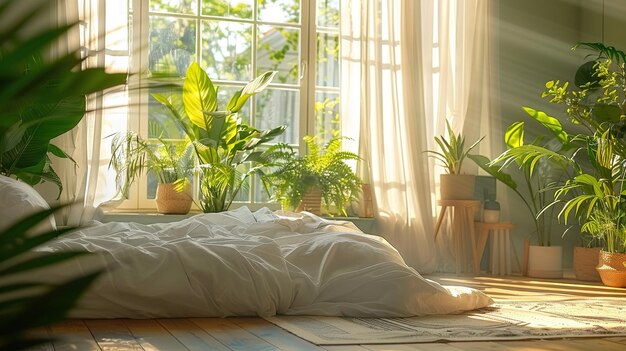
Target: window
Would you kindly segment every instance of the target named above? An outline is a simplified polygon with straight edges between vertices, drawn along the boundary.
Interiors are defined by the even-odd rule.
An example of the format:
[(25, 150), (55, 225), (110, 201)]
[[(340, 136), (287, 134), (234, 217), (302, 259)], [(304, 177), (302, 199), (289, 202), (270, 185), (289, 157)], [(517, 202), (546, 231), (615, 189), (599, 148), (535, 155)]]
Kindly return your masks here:
[[(135, 72), (141, 72), (136, 83), (144, 86), (150, 82), (182, 82), (186, 69), (191, 62), (197, 61), (219, 89), (219, 108), (224, 108), (233, 93), (255, 77), (269, 70), (279, 71), (271, 85), (262, 93), (254, 97), (239, 114), (243, 120), (260, 129), (269, 129), (285, 123), (289, 127), (280, 140), (299, 147), (304, 135), (318, 135), (321, 141), (340, 135), (339, 111), (339, 0), (132, 0), (128, 7), (134, 48), (131, 60)], [(132, 97), (130, 125), (144, 137), (157, 137), (153, 124), (158, 123), (166, 129), (169, 135), (181, 135), (159, 104), (150, 95), (155, 92), (170, 93), (162, 88), (142, 89)], [(137, 183), (137, 189), (123, 206), (127, 208), (152, 208), (157, 179), (149, 173), (146, 178)], [(240, 202), (265, 203), (268, 199), (254, 178), (247, 193), (240, 193)]]

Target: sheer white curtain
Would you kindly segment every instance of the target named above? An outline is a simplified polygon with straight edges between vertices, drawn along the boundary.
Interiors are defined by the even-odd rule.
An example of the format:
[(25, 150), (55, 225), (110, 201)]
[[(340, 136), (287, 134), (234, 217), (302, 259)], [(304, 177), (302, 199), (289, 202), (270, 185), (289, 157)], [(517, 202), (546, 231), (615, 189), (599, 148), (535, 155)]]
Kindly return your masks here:
[[(58, 201), (62, 203), (76, 203), (61, 214), (60, 223), (67, 225), (78, 225), (91, 219), (100, 203), (110, 199), (114, 194), (114, 184), (108, 168), (110, 138), (105, 137), (119, 130), (120, 126), (126, 126), (128, 101), (125, 91), (115, 90), (88, 96), (87, 113), (77, 127), (52, 141), (76, 161), (76, 166), (67, 160), (54, 159), (52, 164), (62, 180), (64, 189)], [(127, 0), (58, 0), (57, 19), (60, 23), (72, 23), (80, 20), (80, 25), (70, 32), (65, 43), (58, 45), (58, 50), (69, 50), (79, 48), (85, 58), (84, 67), (105, 67), (110, 72), (127, 72), (129, 64), (128, 60), (128, 31)]]
[[(469, 141), (490, 130), (492, 102), (490, 94), (491, 84), (490, 74), (493, 62), (489, 62), (489, 15), (490, 1), (472, 0), (427, 0), (417, 1), (389, 0), (343, 0), (341, 25), (342, 91), (342, 105), (343, 132), (355, 140), (354, 147), (366, 161), (360, 172), (364, 179), (372, 185), (378, 231), (398, 249), (408, 263), (421, 272), (428, 272), (446, 267), (448, 233), (441, 235), (443, 243), (439, 263), (433, 238), (435, 182), (440, 171), (423, 151), (435, 148), (432, 136), (442, 134), (447, 117), (457, 131), (463, 130)], [(490, 155), (490, 141), (484, 141), (481, 153)]]

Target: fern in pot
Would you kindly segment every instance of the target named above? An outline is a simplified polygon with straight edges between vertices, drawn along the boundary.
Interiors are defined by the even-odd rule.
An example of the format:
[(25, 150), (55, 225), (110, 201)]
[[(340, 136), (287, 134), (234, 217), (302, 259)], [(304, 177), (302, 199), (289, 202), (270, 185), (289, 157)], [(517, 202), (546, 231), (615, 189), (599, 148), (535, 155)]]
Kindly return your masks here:
[(187, 140), (168, 140), (161, 136), (153, 140), (145, 140), (132, 131), (127, 133), (117, 134), (113, 137), (111, 148), (112, 155), (110, 165), (116, 172), (116, 185), (123, 198), (127, 198), (130, 187), (144, 171), (154, 172), (158, 181), (156, 197), (157, 212), (165, 214), (184, 214), (188, 213), (193, 202), (190, 179), (195, 168), (195, 156), (191, 143)]
[(446, 172), (440, 176), (440, 198), (443, 200), (463, 200), (474, 199), (475, 175), (462, 174), (461, 171), (463, 163), (468, 156), (470, 151), (474, 149), (484, 138), (484, 136), (466, 148), (465, 137), (460, 133), (456, 135), (447, 120), (446, 122), (447, 138), (443, 135), (433, 138), (439, 147), (440, 151), (430, 150), (425, 151), (442, 164)]
[(304, 140), (306, 144), (308, 153), (304, 155), (300, 155), (290, 146), (286, 144), (278, 144), (269, 148), (264, 155), (273, 167), (271, 171), (264, 174), (262, 180), (272, 195), (273, 200), (277, 201), (286, 209), (300, 211), (304, 210), (321, 215), (322, 207), (327, 214), (347, 216), (346, 208), (351, 202), (355, 201), (361, 190), (361, 180), (347, 162), (360, 160), (359, 156), (354, 153), (342, 150), (342, 138), (334, 138), (320, 148), (314, 137), (306, 136)]

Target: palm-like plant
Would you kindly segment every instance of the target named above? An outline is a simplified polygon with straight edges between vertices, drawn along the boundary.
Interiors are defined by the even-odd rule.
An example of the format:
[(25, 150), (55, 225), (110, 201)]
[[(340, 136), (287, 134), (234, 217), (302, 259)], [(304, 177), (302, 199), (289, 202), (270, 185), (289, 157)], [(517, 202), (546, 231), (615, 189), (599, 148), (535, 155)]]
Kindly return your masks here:
[[(525, 141), (525, 122), (521, 121), (515, 122), (508, 127), (505, 133), (504, 140), (507, 146), (507, 150), (493, 160), (479, 155), (467, 156), (488, 173), (493, 176), (514, 191), (523, 202), (533, 221), (538, 245), (543, 246), (551, 246), (551, 216), (553, 209), (549, 205), (553, 202), (552, 190), (562, 179), (566, 179), (572, 173), (567, 171), (570, 163), (566, 150), (571, 146), (568, 141), (569, 135), (563, 130), (559, 121), (540, 111), (525, 107), (525, 112), (544, 127), (556, 138), (567, 146), (555, 151), (550, 148), (544, 138), (537, 138), (531, 141)], [(519, 172), (523, 182), (521, 187), (513, 178), (514, 173)]]
[(286, 126), (282, 126), (269, 130), (259, 130), (242, 122), (237, 113), (246, 103), (250, 97), (264, 90), (277, 72), (266, 72), (250, 82), (234, 94), (224, 110), (218, 110), (217, 89), (205, 72), (197, 63), (192, 63), (187, 70), (181, 95), (174, 94), (167, 97), (159, 94), (151, 95), (166, 107), (172, 117), (190, 139), (199, 162), (201, 195), (200, 206), (204, 212), (220, 212), (228, 209), (241, 189), (245, 187), (250, 176), (260, 170), (265, 161), (259, 147), (285, 132)]
[(316, 188), (321, 192), (323, 205), (328, 213), (333, 214), (333, 207), (339, 214), (346, 215), (346, 206), (356, 199), (361, 188), (361, 181), (347, 162), (362, 160), (359, 156), (354, 153), (342, 150), (342, 138), (334, 138), (321, 148), (314, 137), (306, 136), (304, 140), (308, 151), (305, 155), (300, 155), (287, 144), (279, 144), (269, 148), (262, 156), (268, 159), (275, 168), (263, 177), (264, 182), (268, 188), (272, 189), (272, 198), (281, 203), (284, 208), (294, 210), (298, 208), (306, 194)]

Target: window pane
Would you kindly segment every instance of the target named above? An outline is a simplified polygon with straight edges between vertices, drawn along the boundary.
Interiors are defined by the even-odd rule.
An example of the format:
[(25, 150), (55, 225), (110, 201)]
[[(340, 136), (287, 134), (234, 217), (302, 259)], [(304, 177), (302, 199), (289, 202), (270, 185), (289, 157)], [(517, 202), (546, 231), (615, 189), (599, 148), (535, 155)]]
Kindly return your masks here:
[(316, 86), (339, 87), (340, 74), (339, 69), (339, 40), (337, 34), (333, 34), (317, 33), (317, 51), (316, 74)]
[(321, 27), (327, 27), (338, 28), (340, 19), (340, 9), (339, 0), (317, 0), (317, 25)]
[(211, 79), (242, 81), (247, 81), (251, 79), (251, 61), (252, 25), (248, 24), (231, 22), (203, 21), (202, 32), (202, 65), (206, 70)]
[(272, 129), (282, 125), (287, 125), (288, 127), (284, 133), (273, 141), (275, 142), (283, 142), (295, 144), (299, 142), (298, 138), (299, 124), (298, 118), (299, 114), (299, 101), (300, 95), (297, 90), (267, 89), (256, 96), (256, 120), (255, 127), (261, 129)]
[(291, 23), (299, 23), (300, 15), (300, 0), (258, 0), (258, 19), (261, 21)]
[(340, 123), (340, 97), (338, 93), (330, 92), (316, 92), (315, 111), (315, 135), (324, 143), (333, 138), (341, 136)]
[(179, 76), (184, 76), (184, 73), (189, 65), (195, 58), (196, 22), (192, 20), (177, 19), (158, 16), (150, 16), (149, 44), (149, 70), (152, 75), (164, 74), (171, 75), (175, 73)]
[[(249, 202), (251, 201), (250, 194), (251, 196), (250, 189), (251, 179), (249, 176), (245, 181), (243, 185), (241, 187), (233, 200), (235, 202)], [(249, 171), (249, 166), (247, 165), (239, 165), (241, 166), (237, 169), (242, 174)]]
[(173, 13), (196, 14), (197, 6), (197, 0), (150, 0), (150, 11), (163, 12)]
[(210, 16), (230, 17), (251, 19), (253, 11), (253, 0), (223, 0), (219, 1), (213, 0), (202, 0), (202, 14)]
[(257, 55), (257, 69), (260, 74), (270, 70), (279, 72), (274, 79), (275, 83), (298, 84), (299, 78), (299, 66), (300, 30), (281, 27), (265, 26), (259, 26), (258, 52)]
[(255, 185), (254, 192), (254, 201), (258, 203), (266, 203), (270, 202), (270, 197), (265, 189), (261, 180), (260, 177), (253, 177), (251, 182)]
[(147, 198), (151, 200), (152, 200), (156, 198), (156, 191), (158, 184), (158, 179), (155, 173), (151, 171), (147, 171)]

